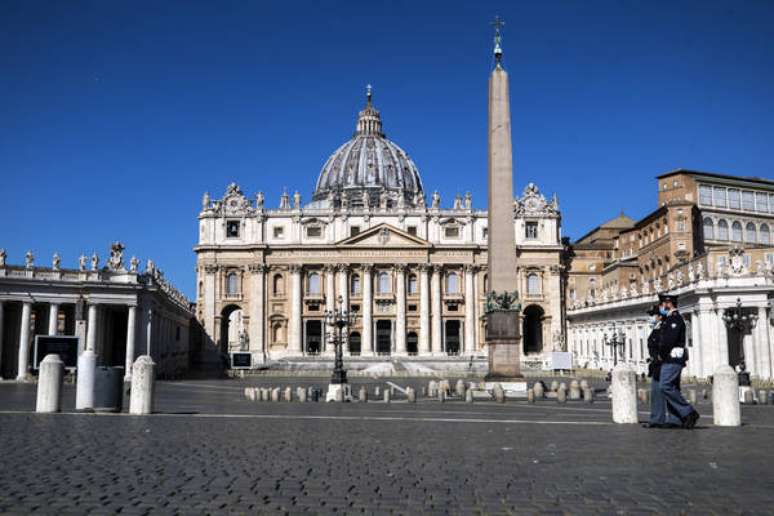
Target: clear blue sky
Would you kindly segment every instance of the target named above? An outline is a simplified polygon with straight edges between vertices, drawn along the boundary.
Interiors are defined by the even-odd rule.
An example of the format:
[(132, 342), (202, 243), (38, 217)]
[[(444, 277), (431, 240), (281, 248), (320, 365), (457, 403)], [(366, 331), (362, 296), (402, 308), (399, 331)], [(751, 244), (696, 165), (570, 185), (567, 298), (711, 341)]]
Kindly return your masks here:
[(236, 181), (251, 195), (262, 189), (273, 207), (284, 185), (309, 199), (320, 168), (330, 153), (351, 136), (366, 84), (371, 82), (387, 135), (408, 151), (418, 165), (427, 191), (439, 189), (447, 206), (456, 192), (472, 191), (475, 207), (485, 208), (487, 76), (492, 64), (490, 19), (497, 13), (505, 18), (505, 64), (510, 73), (516, 191), (532, 180), (547, 194), (557, 191), (564, 217), (564, 235), (576, 237), (623, 210), (638, 218), (656, 207), (656, 174), (680, 167), (772, 178), (774, 131), (774, 1), (705, 1), (397, 2), (109, 2), (4, 0), (0, 5), (0, 247), (6, 247), (11, 263), (21, 263), (28, 248), (47, 266), (55, 249), (63, 256), (63, 265), (75, 267), (78, 254), (96, 249), (104, 259), (112, 240), (124, 241), (128, 255), (151, 256), (181, 290), (193, 295), (197, 215), (204, 190), (220, 196), (229, 182)]

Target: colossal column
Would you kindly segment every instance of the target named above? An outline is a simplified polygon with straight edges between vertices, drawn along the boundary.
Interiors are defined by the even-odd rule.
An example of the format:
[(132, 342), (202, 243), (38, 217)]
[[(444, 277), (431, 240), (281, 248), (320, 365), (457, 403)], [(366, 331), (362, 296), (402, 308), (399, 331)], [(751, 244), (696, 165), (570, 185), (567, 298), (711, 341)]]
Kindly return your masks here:
[(519, 307), (516, 301), (517, 291), (516, 249), (513, 212), (512, 157), (508, 82), (508, 76), (501, 63), (500, 30), (502, 23), (498, 17), (495, 21), (495, 42), (494, 53), (496, 65), (489, 78), (488, 149), (488, 261), (490, 292), (487, 307), (487, 342), (489, 354), (489, 377), (494, 378), (520, 377), (520, 327)]
[[(348, 299), (349, 283), (349, 266), (346, 264), (338, 264), (337, 269), (339, 274), (338, 281), (339, 285), (338, 289), (342, 302), (342, 308), (348, 311), (349, 309)], [(342, 344), (342, 353), (348, 354), (349, 352), (348, 339), (344, 338)]]
[(372, 334), (373, 330), (372, 309), (373, 304), (372, 293), (372, 274), (373, 264), (363, 264), (361, 282), (362, 280), (362, 316), (361, 355), (368, 353), (370, 355), (373, 351), (373, 338)]
[(96, 352), (97, 328), (97, 320), (98, 316), (97, 309), (97, 305), (93, 303), (89, 303), (88, 308), (87, 342), (86, 349)]
[(51, 303), (49, 307), (48, 335), (56, 335), (57, 333), (58, 320), (59, 304), (55, 303)]
[(335, 273), (336, 269), (334, 265), (326, 265), (324, 268), (325, 278), (326, 284), (325, 291), (326, 311), (332, 311), (335, 309), (336, 296), (335, 289)]
[(130, 382), (132, 374), (132, 366), (134, 362), (135, 346), (136, 318), (136, 306), (130, 305), (128, 308), (126, 344), (125, 369), (124, 382)]
[(758, 317), (755, 329), (756, 334), (755, 343), (758, 350), (756, 354), (759, 358), (758, 376), (769, 380), (772, 376), (772, 364), (770, 342), (768, 328), (769, 324), (765, 305), (758, 307)]
[(440, 353), (444, 351), (444, 347), (442, 341), (442, 301), (441, 276), (442, 266), (438, 265), (433, 265), (431, 282), (432, 296), (431, 343), (433, 351)]
[(249, 348), (251, 352), (258, 354), (257, 359), (263, 361), (266, 348), (264, 344), (265, 298), (265, 279), (268, 268), (263, 264), (254, 264), (249, 266), (249, 270), (251, 274), (250, 291), (250, 300), (249, 337)]
[(22, 381), (26, 379), (29, 357), (30, 322), (31, 316), (31, 310), (32, 306), (30, 302), (24, 302), (22, 308), (21, 325), (19, 343), (18, 358), (17, 381)]
[(470, 264), (465, 266), (465, 334), (464, 351), (467, 355), (475, 353), (475, 312), (476, 300), (474, 284), (474, 278), (476, 270), (475, 265)]
[(396, 354), (401, 355), (406, 355), (406, 307), (405, 284), (405, 265), (401, 264), (395, 264), (396, 280), (396, 344)]
[[(3, 339), (4, 327), (3, 323), (4, 309), (3, 301), (0, 301), (0, 372), (2, 371), (2, 366), (3, 344)], [(0, 373), (0, 379), (2, 379), (2, 374)]]
[(420, 272), (420, 330), (418, 346), (418, 351), (420, 355), (428, 354), (431, 350), (430, 345), (430, 289), (428, 272), (430, 267), (429, 264), (422, 264), (419, 266)]
[(293, 353), (302, 354), (302, 326), (301, 305), (302, 301), (301, 282), (301, 266), (297, 265), (291, 265), (289, 269), (291, 274), (291, 303), (290, 326), (288, 334), (289, 342), (289, 351)]

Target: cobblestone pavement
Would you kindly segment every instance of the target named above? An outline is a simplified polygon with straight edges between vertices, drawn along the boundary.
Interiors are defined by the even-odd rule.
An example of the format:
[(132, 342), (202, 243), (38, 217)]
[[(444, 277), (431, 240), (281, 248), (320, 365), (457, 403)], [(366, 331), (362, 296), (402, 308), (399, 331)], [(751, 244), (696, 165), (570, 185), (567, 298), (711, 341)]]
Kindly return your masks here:
[[(609, 402), (559, 404), (547, 401), (533, 405), (523, 402), (466, 404), (457, 402), (339, 404), (257, 403), (244, 400), (240, 392), (245, 385), (285, 385), (283, 380), (158, 382), (158, 415), (140, 417), (124, 415), (34, 414), (34, 385), (0, 384), (0, 513), (109, 514), (399, 513), (404, 514), (648, 514), (774, 514), (771, 441), (774, 434), (774, 405), (744, 407), (742, 428), (715, 428), (707, 416), (696, 430), (649, 430), (629, 425), (612, 425)], [(65, 411), (71, 410), (75, 394), (70, 386), (65, 391)], [(710, 404), (698, 405), (704, 416), (710, 414)]]

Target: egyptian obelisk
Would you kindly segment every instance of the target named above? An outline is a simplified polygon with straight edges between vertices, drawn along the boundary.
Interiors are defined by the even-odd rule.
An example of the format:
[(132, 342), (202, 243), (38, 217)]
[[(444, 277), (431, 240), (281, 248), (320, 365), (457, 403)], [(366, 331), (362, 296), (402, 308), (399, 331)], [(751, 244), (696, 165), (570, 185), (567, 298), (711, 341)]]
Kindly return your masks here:
[(502, 65), (502, 56), (500, 28), (503, 24), (498, 16), (493, 24), (495, 28), (494, 52), (495, 66), (489, 78), (488, 121), (488, 253), (489, 289), (486, 309), (487, 313), (486, 339), (489, 353), (489, 378), (520, 378), (520, 309), (518, 301), (518, 284), (514, 221), (513, 194), (513, 174), (508, 76)]

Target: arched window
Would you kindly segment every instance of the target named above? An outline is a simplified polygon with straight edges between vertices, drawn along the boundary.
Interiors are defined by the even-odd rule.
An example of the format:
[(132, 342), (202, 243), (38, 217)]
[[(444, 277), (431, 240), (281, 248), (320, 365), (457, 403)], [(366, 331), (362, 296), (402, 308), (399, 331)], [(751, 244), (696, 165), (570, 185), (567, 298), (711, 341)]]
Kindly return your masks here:
[(748, 222), (745, 229), (746, 236), (745, 237), (745, 241), (749, 243), (753, 243), (757, 242), (757, 233), (755, 225), (751, 222)]
[(360, 277), (359, 274), (353, 274), (350, 281), (351, 281), (351, 294), (355, 295), (359, 295), (361, 291)]
[(388, 272), (380, 272), (378, 275), (378, 281), (377, 285), (378, 289), (378, 293), (386, 294), (391, 292), (390, 278)]
[(276, 274), (273, 279), (273, 292), (275, 296), (279, 296), (284, 294), (284, 280), (282, 274)]
[(589, 296), (593, 298), (597, 297), (596, 296), (596, 282), (595, 278), (590, 278), (589, 281)]
[(715, 236), (714, 235), (714, 224), (713, 220), (709, 217), (705, 217), (703, 220), (703, 234), (705, 240), (714, 240)]
[(534, 273), (530, 273), (527, 278), (527, 289), (528, 295), (535, 296), (540, 295), (540, 277)]
[(770, 229), (767, 224), (762, 224), (760, 228), (759, 237), (759, 242), (763, 244), (771, 244)]
[(236, 296), (239, 292), (239, 279), (237, 273), (232, 272), (227, 274), (226, 281), (226, 291), (227, 295), (232, 296)]
[(738, 221), (734, 221), (731, 228), (731, 240), (737, 242), (742, 242), (742, 224)]
[(311, 272), (308, 277), (308, 294), (319, 295), (321, 292), (321, 282), (320, 275), (315, 272)]
[(459, 276), (454, 272), (452, 272), (447, 275), (447, 294), (459, 294)]
[(724, 220), (721, 219), (718, 223), (718, 231), (717, 240), (728, 240), (729, 238), (728, 223)]
[(418, 290), (417, 280), (417, 276), (415, 274), (411, 274), (408, 278), (408, 294), (411, 295), (417, 294)]

